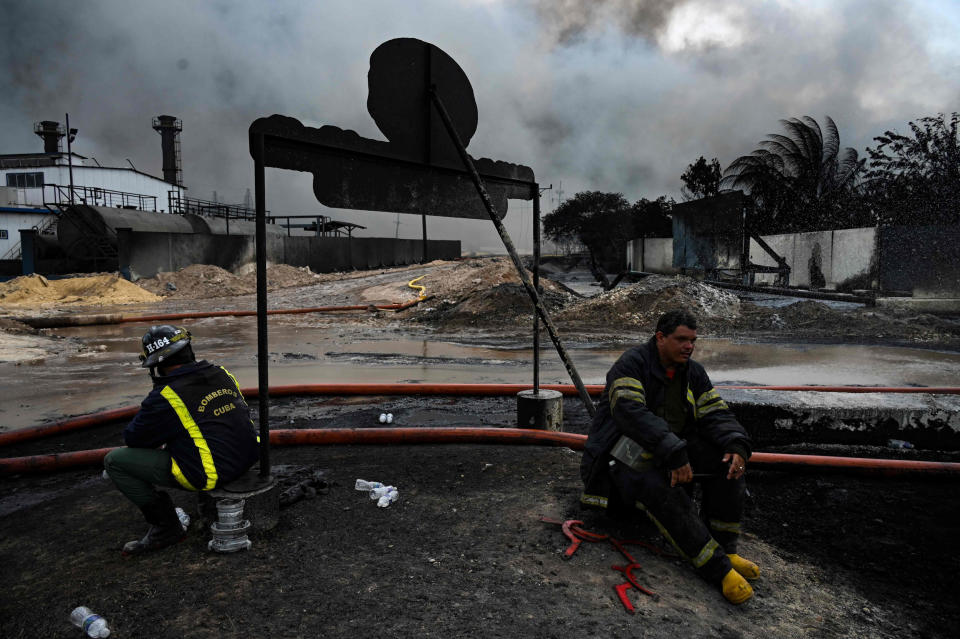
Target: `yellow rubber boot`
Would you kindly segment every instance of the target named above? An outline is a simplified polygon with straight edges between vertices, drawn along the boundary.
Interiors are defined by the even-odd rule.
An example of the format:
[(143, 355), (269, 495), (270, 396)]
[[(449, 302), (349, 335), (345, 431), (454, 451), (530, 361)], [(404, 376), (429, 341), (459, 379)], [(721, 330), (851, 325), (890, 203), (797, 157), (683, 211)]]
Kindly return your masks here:
[(759, 566), (753, 562), (742, 557), (737, 554), (727, 554), (733, 569), (737, 571), (740, 575), (749, 580), (757, 579), (760, 574)]
[(736, 605), (741, 604), (749, 599), (753, 596), (753, 590), (749, 583), (735, 570), (731, 569), (724, 577), (721, 584), (722, 594), (729, 602)]

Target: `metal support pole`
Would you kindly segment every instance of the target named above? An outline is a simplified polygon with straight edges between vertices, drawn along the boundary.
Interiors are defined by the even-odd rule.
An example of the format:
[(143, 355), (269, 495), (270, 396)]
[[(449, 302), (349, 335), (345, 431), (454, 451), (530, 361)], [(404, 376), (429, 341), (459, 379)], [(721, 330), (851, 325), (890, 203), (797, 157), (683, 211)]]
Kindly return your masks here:
[(427, 221), (425, 213), (422, 217), (422, 263), (426, 264), (429, 260), (427, 247), (428, 245), (427, 230)]
[[(532, 267), (533, 275), (533, 285), (539, 295), (542, 291), (539, 282), (539, 272), (541, 248), (540, 227), (540, 190), (536, 183), (533, 187), (533, 263)], [(539, 391), (540, 348), (539, 339), (539, 316), (535, 311), (533, 329), (533, 389), (535, 396)]]
[(549, 315), (524, 268), (514, 245), (496, 211), (484, 184), (472, 160), (468, 154), (435, 87), (431, 87), (430, 96), (439, 113), (447, 131), (469, 173), (493, 223), (501, 238), (524, 286), (545, 326), (564, 365), (585, 407), (592, 418), (596, 412), (596, 408), (564, 347)]
[(260, 477), (266, 480), (270, 475), (269, 440), (269, 392), (268, 369), (269, 359), (267, 333), (267, 294), (266, 247), (264, 141), (261, 135), (255, 137), (255, 150), (254, 154), (255, 172), (256, 225), (257, 318), (259, 410), (260, 450)]
[(68, 162), (70, 186), (70, 205), (74, 204), (74, 182), (72, 166), (72, 144), (70, 130), (69, 113), (65, 114), (68, 151)]

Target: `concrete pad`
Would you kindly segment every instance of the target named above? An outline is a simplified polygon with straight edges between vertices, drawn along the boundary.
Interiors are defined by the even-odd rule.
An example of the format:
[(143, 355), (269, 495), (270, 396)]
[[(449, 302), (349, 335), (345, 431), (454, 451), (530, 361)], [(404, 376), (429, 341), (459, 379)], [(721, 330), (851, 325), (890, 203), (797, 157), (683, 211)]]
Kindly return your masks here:
[(943, 450), (955, 450), (960, 447), (960, 396), (929, 394), (850, 393), (721, 389), (721, 394), (742, 423), (755, 438), (757, 447), (803, 442), (885, 446), (890, 439), (906, 440), (916, 447)]

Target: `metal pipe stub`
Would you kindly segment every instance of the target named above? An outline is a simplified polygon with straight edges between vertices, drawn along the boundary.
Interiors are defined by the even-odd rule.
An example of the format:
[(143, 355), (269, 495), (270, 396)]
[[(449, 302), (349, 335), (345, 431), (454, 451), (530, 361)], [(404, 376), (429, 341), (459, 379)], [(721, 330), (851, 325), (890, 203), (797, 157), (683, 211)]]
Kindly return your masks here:
[(218, 521), (213, 522), (210, 527), (213, 537), (208, 544), (208, 549), (217, 552), (226, 553), (249, 549), (252, 544), (246, 535), (251, 527), (250, 521), (242, 518), (243, 514), (244, 500), (222, 499), (216, 503), (218, 514)]
[(538, 429), (552, 431), (563, 431), (563, 395), (558, 391), (541, 388), (537, 390), (532, 389), (520, 391), (517, 395), (517, 424), (518, 428)]

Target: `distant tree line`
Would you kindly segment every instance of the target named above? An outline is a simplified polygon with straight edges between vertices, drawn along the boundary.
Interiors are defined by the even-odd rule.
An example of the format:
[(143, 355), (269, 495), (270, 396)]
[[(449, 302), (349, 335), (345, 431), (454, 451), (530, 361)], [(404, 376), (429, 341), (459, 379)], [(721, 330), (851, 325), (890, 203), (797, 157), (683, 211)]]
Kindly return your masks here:
[(959, 115), (955, 112), (948, 117), (942, 114), (909, 122), (910, 133), (905, 135), (889, 131), (875, 138), (876, 147), (866, 149), (868, 156), (862, 159), (854, 149), (841, 147), (837, 126), (828, 116), (823, 128), (810, 116), (781, 120), (785, 134), (769, 134), (752, 153), (735, 159), (723, 173), (720, 188), (745, 190), (753, 203), (755, 225), (761, 233), (795, 232), (878, 225), (900, 225), (957, 224), (960, 220), (960, 143), (957, 134)]
[[(828, 115), (823, 127), (811, 116), (780, 120), (784, 133), (769, 134), (752, 153), (735, 159), (723, 172), (716, 157), (708, 162), (702, 155), (681, 175), (683, 197), (688, 200), (714, 196), (726, 190), (742, 190), (749, 196), (751, 225), (756, 232), (770, 234), (882, 225), (954, 225), (960, 223), (960, 115), (955, 112), (948, 116), (941, 114), (909, 122), (907, 135), (889, 131), (873, 139), (878, 145), (866, 148), (866, 157), (861, 157), (855, 149), (841, 147), (838, 127)], [(599, 267), (607, 256), (622, 255), (626, 243), (637, 237), (670, 237), (673, 199), (662, 196), (652, 200), (643, 198), (631, 204), (622, 194), (584, 191), (565, 201), (543, 219), (544, 235), (563, 246), (584, 246), (602, 283), (609, 284)]]

